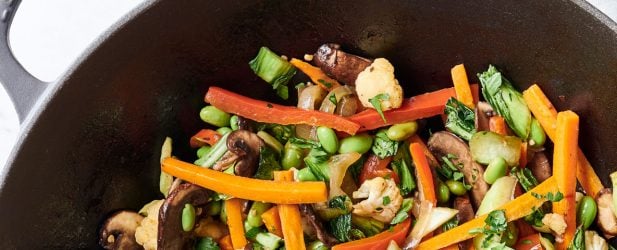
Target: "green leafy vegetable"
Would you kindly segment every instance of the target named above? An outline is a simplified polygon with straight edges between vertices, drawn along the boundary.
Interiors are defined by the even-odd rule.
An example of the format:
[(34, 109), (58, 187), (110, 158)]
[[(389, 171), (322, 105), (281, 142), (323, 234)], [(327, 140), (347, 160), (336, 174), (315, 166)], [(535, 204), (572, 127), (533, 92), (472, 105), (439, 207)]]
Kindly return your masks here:
[(458, 226), (459, 222), (458, 218), (456, 216), (454, 217), (442, 225), (442, 231), (447, 231)]
[(546, 198), (548, 200), (552, 202), (558, 202), (562, 200), (564, 198), (563, 193), (562, 193), (558, 191), (554, 194), (551, 192), (549, 192), (545, 195), (540, 194), (533, 192), (532, 191), (531, 195), (538, 199), (542, 199)]
[(245, 232), (245, 236), (250, 239), (254, 239), (259, 233), (265, 232), (265, 230), (260, 227), (252, 227), (254, 228), (250, 228), (249, 230)]
[(220, 250), (220, 248), (216, 242), (211, 238), (210, 237), (206, 237), (198, 240), (196, 246), (195, 244), (195, 249), (198, 250)]
[(339, 216), (329, 221), (329, 225), (328, 229), (337, 240), (344, 242), (351, 240), (351, 213), (351, 201), (348, 197), (343, 195), (335, 197), (328, 202), (328, 208), (332, 209), (336, 209), (343, 212), (344, 210), (345, 214)]
[(532, 172), (530, 169), (526, 168), (518, 168), (514, 167), (510, 172), (511, 175), (515, 176), (518, 180), (522, 187), (526, 192), (530, 190), (539, 184), (535, 177), (534, 177)]
[(508, 226), (507, 221), (504, 210), (495, 210), (490, 212), (485, 220), (485, 226), (482, 228), (471, 229), (469, 233), (474, 234), (482, 234), (480, 238), (475, 238), (482, 240), (481, 245), (482, 249), (500, 249), (504, 249), (505, 245), (504, 243), (500, 243), (503, 233), (506, 232)]
[(376, 155), (381, 159), (384, 159), (385, 157), (392, 156), (396, 154), (398, 149), (398, 142), (389, 139), (385, 130), (381, 130), (375, 135), (375, 139), (371, 148), (372, 152)]
[(374, 97), (369, 99), (369, 101), (374, 108), (379, 114), (383, 120), (385, 122), (386, 122), (385, 115), (384, 117), (383, 111), (381, 105), (381, 101), (384, 101), (389, 100), (390, 96), (386, 93), (387, 94), (381, 93), (383, 94), (379, 94)]
[(544, 226), (544, 223), (542, 222), (543, 216), (544, 218), (545, 213), (542, 208), (542, 207), (538, 208), (534, 208), (532, 211), (532, 213), (524, 217), (525, 222), (526, 222), (531, 225), (536, 227), (540, 227)]
[(304, 159), (305, 163), (318, 180), (325, 181), (329, 181), (329, 170), (327, 162), (330, 156), (327, 152), (321, 148), (312, 148), (308, 155)]
[(382, 199), (382, 204), (385, 206), (391, 203), (391, 200), (389, 196), (384, 196)]
[(570, 244), (567, 248), (569, 250), (585, 250), (585, 234), (584, 229), (580, 226), (579, 226), (576, 231), (573, 239)]
[(516, 135), (525, 140), (527, 139), (530, 132), (531, 123), (532, 119), (531, 114), (527, 105), (523, 98), (521, 93), (514, 89), (512, 85), (493, 65), (489, 65), (489, 68), (484, 72), (478, 75), (481, 83), (483, 96), (491, 105), (500, 116), (504, 117), (506, 122)]
[(249, 63), (250, 68), (261, 78), (270, 84), (280, 97), (284, 99), (288, 99), (288, 87), (287, 85), (289, 81), (296, 73), (296, 68), (291, 64), (276, 54), (266, 47), (261, 47), (256, 57), (252, 60)]
[(450, 98), (447, 102), (445, 106), (445, 113), (447, 117), (445, 124), (445, 127), (460, 137), (466, 140), (470, 140), (472, 136), (476, 131), (475, 124), (475, 115), (473, 110), (466, 106), (455, 98)]
[(278, 162), (276, 155), (277, 155), (275, 151), (269, 147), (265, 146), (260, 148), (259, 157), (259, 163), (258, 168), (254, 177), (258, 179), (273, 180), (273, 171), (281, 170), (281, 166)]
[(404, 198), (401, 207), (397, 213), (395, 215), (391, 222), (392, 225), (398, 224), (402, 222), (409, 217), (408, 213), (411, 209), (413, 205), (413, 199), (411, 198), (406, 198), (405, 200)]
[(290, 125), (270, 124), (264, 124), (264, 126), (259, 129), (264, 131), (271, 135), (278, 140), (281, 144), (285, 144), (289, 139), (294, 137), (295, 135), (294, 129), (295, 130), (294, 126)]
[(411, 174), (411, 172), (405, 160), (401, 159), (401, 160), (391, 162), (391, 165), (394, 171), (400, 179), (399, 188), (402, 196), (405, 196), (409, 194), (416, 188), (416, 184)]

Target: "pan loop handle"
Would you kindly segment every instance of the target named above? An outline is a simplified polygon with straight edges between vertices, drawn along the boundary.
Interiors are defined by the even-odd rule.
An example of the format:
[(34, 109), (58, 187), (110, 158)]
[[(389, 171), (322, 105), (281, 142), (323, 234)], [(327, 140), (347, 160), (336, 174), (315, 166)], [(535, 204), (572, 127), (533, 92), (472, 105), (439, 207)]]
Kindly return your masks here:
[(4, 87), (14, 104), (20, 123), (26, 118), (43, 92), (49, 84), (46, 83), (36, 78), (26, 71), (22, 65), (15, 58), (11, 51), (8, 38), (9, 31), (14, 15), (21, 0), (0, 0), (0, 82)]

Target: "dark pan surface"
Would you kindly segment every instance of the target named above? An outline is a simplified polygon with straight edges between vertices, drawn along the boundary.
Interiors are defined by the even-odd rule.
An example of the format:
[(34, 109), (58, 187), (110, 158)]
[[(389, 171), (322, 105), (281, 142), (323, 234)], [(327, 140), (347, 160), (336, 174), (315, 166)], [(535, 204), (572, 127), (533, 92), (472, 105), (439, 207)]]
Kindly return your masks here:
[(34, 122), (28, 125), (0, 193), (0, 249), (64, 249), (95, 248), (97, 227), (108, 213), (123, 208), (137, 209), (146, 202), (157, 197), (158, 163), (161, 142), (165, 136), (173, 136), (176, 155), (185, 160), (194, 160), (193, 152), (188, 150), (188, 137), (205, 125), (197, 118), (207, 86), (218, 85), (254, 97), (276, 100), (268, 87), (253, 75), (247, 64), (262, 44), (288, 56), (299, 57), (326, 42), (337, 42), (350, 51), (369, 57), (385, 57), (391, 60), (408, 96), (450, 85), (449, 68), (464, 61), (469, 73), (481, 72), (490, 63), (500, 66), (519, 88), (539, 83), (559, 109), (572, 109), (581, 115), (582, 147), (606, 184), (610, 172), (617, 169), (617, 134), (614, 123), (617, 119), (617, 33), (575, 3), (563, 0), (421, 1), (393, 1), (386, 4), (376, 1), (265, 1), (249, 4), (244, 1), (158, 0), (113, 34), (62, 80)]

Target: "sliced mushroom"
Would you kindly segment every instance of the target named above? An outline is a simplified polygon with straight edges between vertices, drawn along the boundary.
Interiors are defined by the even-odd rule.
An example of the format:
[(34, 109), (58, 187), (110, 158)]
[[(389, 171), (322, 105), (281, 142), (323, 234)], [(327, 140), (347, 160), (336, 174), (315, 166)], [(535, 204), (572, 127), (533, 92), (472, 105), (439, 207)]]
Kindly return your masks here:
[[(475, 218), (475, 214), (472, 205), (471, 205), (469, 197), (466, 195), (464, 196), (457, 197), (454, 201), (453, 207), (459, 211), (456, 216), (460, 225), (465, 223)], [(458, 244), (460, 249), (470, 249), (471, 245), (473, 244), (473, 240), (466, 240)]]
[(527, 166), (532, 172), (538, 181), (540, 183), (552, 176), (552, 168), (546, 155), (544, 152), (536, 152), (529, 162)]
[(490, 105), (489, 103), (483, 102), (478, 102), (478, 103), (474, 111), (475, 113), (475, 123), (476, 131), (490, 131), (490, 127), (489, 122), (490, 118), (495, 115), (494, 111)]
[(472, 158), (469, 147), (465, 142), (450, 132), (441, 131), (433, 134), (428, 141), (428, 145), (431, 152), (439, 159), (450, 154), (456, 156), (457, 158), (451, 161), (457, 165), (462, 164), (460, 170), (464, 177), (465, 183), (472, 185), (471, 196), (472, 203), (476, 209), (481, 203), (488, 189), (488, 184), (483, 180), (484, 169), (481, 165), (475, 162)]
[(361, 108), (362, 110), (362, 105), (357, 96), (356, 94), (348, 96), (344, 96), (338, 103), (335, 111), (334, 114), (346, 117), (356, 114)]
[(137, 243), (135, 237), (135, 232), (144, 217), (133, 211), (120, 211), (115, 213), (107, 219), (100, 230), (99, 239), (99, 244), (105, 249), (143, 249), (142, 246)]
[(314, 230), (318, 239), (322, 242), (329, 247), (331, 247), (338, 243), (336, 239), (325, 230), (322, 222), (316, 215), (311, 205), (307, 204), (299, 204), (299, 208), (301, 213), (307, 220), (311, 226)]
[(617, 219), (613, 212), (613, 201), (612, 192), (610, 188), (606, 188), (601, 190), (596, 198), (596, 201), (598, 209), (596, 220), (598, 227), (608, 236), (613, 236), (617, 235)]
[(227, 139), (227, 146), (228, 150), (238, 156), (238, 158), (236, 162), (234, 171), (236, 175), (240, 176), (249, 177), (254, 175), (257, 169), (258, 165), (260, 148), (264, 145), (264, 142), (254, 133), (244, 130), (237, 130), (230, 133)]
[(227, 169), (231, 166), (238, 160), (239, 156), (234, 153), (230, 151), (228, 151), (211, 167), (215, 170), (219, 171), (223, 171)]
[(313, 58), (313, 62), (327, 74), (335, 79), (348, 85), (354, 86), (358, 74), (368, 67), (372, 62), (371, 60), (355, 55), (344, 52), (340, 50), (340, 45), (332, 43), (326, 44), (319, 47)]
[(205, 205), (208, 201), (210, 193), (209, 191), (193, 184), (187, 183), (183, 183), (173, 190), (164, 202), (159, 211), (159, 220), (157, 238), (157, 249), (187, 249), (193, 247), (194, 239), (193, 232), (185, 232), (182, 227), (182, 214), (185, 204), (190, 204), (196, 207)]
[(238, 124), (238, 129), (245, 130), (252, 132), (255, 132), (255, 121), (239, 116), (238, 115), (237, 126)]

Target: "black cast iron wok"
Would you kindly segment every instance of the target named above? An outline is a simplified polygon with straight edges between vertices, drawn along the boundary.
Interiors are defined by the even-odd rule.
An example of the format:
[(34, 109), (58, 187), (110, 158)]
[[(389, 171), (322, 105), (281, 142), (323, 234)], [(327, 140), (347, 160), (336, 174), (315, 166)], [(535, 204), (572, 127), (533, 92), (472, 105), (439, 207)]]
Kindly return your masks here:
[(604, 183), (608, 184), (608, 174), (617, 168), (617, 25), (582, 0), (524, 0), (458, 1), (442, 0), (406, 1), (257, 1), (154, 0), (141, 5), (107, 33), (53, 86), (34, 79), (15, 62), (8, 48), (6, 34), (17, 1), (1, 1), (0, 5), (4, 10), (0, 42), (0, 79), (13, 97), (23, 123), (18, 145), (0, 176), (0, 249), (62, 249), (96, 248), (98, 223), (110, 212), (124, 208), (136, 209), (146, 202), (157, 197), (159, 149), (164, 136), (172, 136), (175, 141), (175, 154), (184, 159), (193, 160), (187, 140), (203, 124), (197, 116), (209, 85), (218, 85), (249, 96), (277, 100), (267, 86), (252, 74), (247, 63), (263, 44), (283, 54), (298, 57), (315, 50), (323, 42), (339, 42), (349, 51), (371, 57), (385, 57), (393, 61), (408, 96), (450, 85), (449, 67), (463, 61), (469, 72), (480, 72), (490, 63), (501, 66), (520, 89), (535, 83), (540, 84), (559, 109), (572, 109), (581, 115), (581, 145)]

